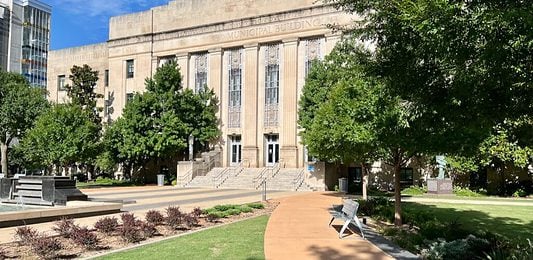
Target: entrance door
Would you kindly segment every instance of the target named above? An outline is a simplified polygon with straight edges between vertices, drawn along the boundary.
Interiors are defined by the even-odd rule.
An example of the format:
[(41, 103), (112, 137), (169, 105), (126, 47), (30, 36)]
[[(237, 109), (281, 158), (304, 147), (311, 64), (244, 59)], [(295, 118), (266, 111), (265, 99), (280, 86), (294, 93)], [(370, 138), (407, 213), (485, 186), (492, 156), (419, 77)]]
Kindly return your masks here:
[(279, 136), (277, 135), (267, 135), (265, 136), (266, 140), (266, 166), (269, 167), (274, 166), (279, 160)]
[(230, 166), (237, 166), (240, 164), (241, 160), (241, 136), (230, 136)]

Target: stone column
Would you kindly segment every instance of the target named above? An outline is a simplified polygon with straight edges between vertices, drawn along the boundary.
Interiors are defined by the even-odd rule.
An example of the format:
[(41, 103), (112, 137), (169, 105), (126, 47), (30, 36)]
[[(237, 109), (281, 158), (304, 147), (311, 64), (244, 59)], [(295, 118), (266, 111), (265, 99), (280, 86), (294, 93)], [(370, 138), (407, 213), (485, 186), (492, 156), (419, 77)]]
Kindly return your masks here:
[(281, 125), (280, 142), (281, 140), (280, 159), (281, 167), (294, 168), (298, 167), (297, 129), (297, 115), (298, 89), (297, 85), (298, 81), (298, 38), (283, 40), (283, 69), (281, 95), (282, 98), (281, 103), (283, 116), (283, 120)]
[(151, 56), (151, 73), (150, 77), (151, 75), (152, 79), (155, 74), (159, 66), (158, 65), (159, 60), (157, 56)]
[(180, 69), (180, 70), (182, 77), (182, 85), (184, 89), (188, 87), (189, 81), (189, 62), (190, 58), (188, 53), (179, 53), (175, 56), (177, 56), (177, 63)]
[(258, 102), (257, 98), (258, 94), (258, 56), (259, 48), (258, 44), (252, 44), (250, 45), (245, 45), (244, 64), (245, 69), (243, 89), (243, 103), (242, 107), (244, 116), (242, 127), (243, 131), (242, 140), (243, 144), (242, 153), (242, 161), (243, 167), (253, 167), (251, 168), (259, 167), (258, 162), (258, 158), (259, 152), (257, 139), (258, 127), (257, 123), (258, 111)]
[(331, 33), (326, 35), (326, 43), (325, 54), (329, 54), (333, 49), (337, 43), (338, 42), (341, 40), (342, 36), (340, 33)]
[[(212, 89), (219, 100), (219, 107), (223, 103), (222, 96), (222, 70), (223, 66), (222, 49), (218, 48), (219, 49), (215, 49), (209, 50), (208, 55), (208, 87)], [(222, 110), (220, 108), (216, 116), (220, 119)]]

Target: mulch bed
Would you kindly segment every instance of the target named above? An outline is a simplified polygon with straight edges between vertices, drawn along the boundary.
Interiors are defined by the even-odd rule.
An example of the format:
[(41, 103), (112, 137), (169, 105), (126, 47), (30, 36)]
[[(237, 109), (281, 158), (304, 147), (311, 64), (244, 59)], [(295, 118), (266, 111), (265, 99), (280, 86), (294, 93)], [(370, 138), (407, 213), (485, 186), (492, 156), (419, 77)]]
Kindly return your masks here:
[[(182, 234), (224, 224), (232, 223), (240, 220), (268, 214), (272, 213), (279, 203), (271, 201), (264, 203), (265, 209), (256, 209), (252, 212), (247, 213), (243, 213), (225, 218), (219, 219), (215, 222), (211, 222), (207, 221), (205, 216), (200, 217), (199, 223), (196, 227), (189, 229), (183, 228), (175, 230), (165, 225), (160, 225), (156, 227), (158, 232), (155, 236), (134, 244), (125, 242), (116, 231), (111, 235), (106, 235), (102, 233), (95, 231), (100, 241), (100, 248), (93, 250), (88, 250), (80, 246), (75, 245), (70, 239), (57, 236), (50, 230), (49, 235), (56, 237), (61, 243), (63, 247), (57, 254), (57, 258), (64, 259), (83, 258), (101, 254), (133, 245), (148, 243), (154, 241), (160, 240), (166, 237)], [(7, 259), (40, 259), (32, 251), (29, 245), (20, 245), (18, 241), (0, 245), (0, 252), (3, 250)], [(4, 258), (0, 254), (0, 260)], [(138, 215), (136, 219), (141, 219)], [(162, 214), (165, 211), (161, 210)]]

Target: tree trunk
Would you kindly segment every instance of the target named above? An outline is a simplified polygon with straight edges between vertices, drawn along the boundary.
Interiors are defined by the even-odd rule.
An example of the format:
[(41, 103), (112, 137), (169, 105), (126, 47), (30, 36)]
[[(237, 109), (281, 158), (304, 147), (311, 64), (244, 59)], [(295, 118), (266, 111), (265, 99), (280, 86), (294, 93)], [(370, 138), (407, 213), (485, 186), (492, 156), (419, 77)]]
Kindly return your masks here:
[(400, 182), (401, 178), (400, 174), (401, 166), (401, 157), (399, 154), (395, 156), (394, 169), (394, 195), (395, 199), (394, 208), (395, 206), (394, 222), (395, 226), (401, 226), (402, 224), (401, 211), (402, 213), (401, 202), (401, 189)]
[(363, 200), (367, 200), (368, 198), (367, 192), (368, 182), (368, 175), (369, 173), (367, 165), (363, 163), (362, 166), (362, 192)]
[(1, 148), (1, 153), (0, 155), (1, 157), (2, 173), (5, 174), (5, 178), (9, 176), (8, 169), (8, 145), (5, 143), (3, 142), (0, 144)]

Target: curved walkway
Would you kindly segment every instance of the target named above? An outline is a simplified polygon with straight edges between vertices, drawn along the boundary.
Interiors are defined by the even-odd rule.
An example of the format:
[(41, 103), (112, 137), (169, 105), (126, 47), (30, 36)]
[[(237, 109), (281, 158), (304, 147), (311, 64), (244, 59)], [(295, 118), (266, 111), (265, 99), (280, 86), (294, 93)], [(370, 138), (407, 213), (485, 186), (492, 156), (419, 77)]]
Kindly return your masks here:
[(393, 259), (393, 258), (366, 240), (362, 239), (359, 233), (353, 234), (346, 230), (344, 239), (339, 239), (337, 231), (342, 224), (340, 220), (335, 221), (332, 227), (328, 227), (330, 216), (328, 210), (332, 204), (342, 204), (341, 198), (332, 193), (308, 193), (308, 194), (279, 199), (280, 204), (272, 214), (267, 225), (265, 236), (265, 259), (381, 259)]

